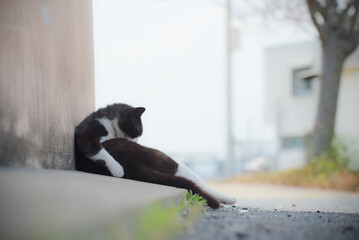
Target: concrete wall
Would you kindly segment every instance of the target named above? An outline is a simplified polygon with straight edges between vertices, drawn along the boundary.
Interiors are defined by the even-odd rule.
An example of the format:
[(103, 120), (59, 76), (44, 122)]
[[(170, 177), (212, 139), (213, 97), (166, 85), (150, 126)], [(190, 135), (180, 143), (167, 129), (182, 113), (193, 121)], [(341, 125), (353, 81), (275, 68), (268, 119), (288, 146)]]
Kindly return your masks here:
[(0, 165), (11, 166), (21, 166), (41, 168), (72, 169), (74, 164), (73, 153), (73, 136), (74, 126), (80, 122), (87, 114), (94, 110), (94, 70), (93, 47), (92, 1), (78, 0), (50, 0), (46, 1), (34, 0), (0, 0)]

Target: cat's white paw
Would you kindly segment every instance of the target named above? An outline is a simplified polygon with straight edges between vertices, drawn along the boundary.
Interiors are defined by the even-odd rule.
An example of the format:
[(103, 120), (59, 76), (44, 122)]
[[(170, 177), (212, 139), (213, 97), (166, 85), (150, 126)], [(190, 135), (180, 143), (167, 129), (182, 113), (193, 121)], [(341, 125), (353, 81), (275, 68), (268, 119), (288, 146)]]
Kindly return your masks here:
[(124, 175), (124, 170), (122, 166), (116, 162), (117, 164), (118, 165), (113, 164), (113, 165), (108, 167), (109, 169), (109, 170), (114, 177), (117, 177), (122, 178)]
[(112, 175), (112, 176), (122, 178), (124, 175), (124, 170), (122, 166), (104, 149), (102, 149), (95, 155), (88, 158), (92, 159), (93, 161), (97, 161), (101, 160), (104, 161), (106, 166)]

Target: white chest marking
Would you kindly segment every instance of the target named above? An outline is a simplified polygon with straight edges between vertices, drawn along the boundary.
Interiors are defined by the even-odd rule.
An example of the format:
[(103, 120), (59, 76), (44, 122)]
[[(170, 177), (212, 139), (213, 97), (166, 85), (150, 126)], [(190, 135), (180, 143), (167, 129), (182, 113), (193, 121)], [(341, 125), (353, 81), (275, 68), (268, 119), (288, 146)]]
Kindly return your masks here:
[(114, 138), (124, 138), (125, 136), (121, 129), (118, 126), (118, 119), (116, 118), (112, 120), (110, 120), (106, 118), (102, 118), (100, 119), (95, 119), (98, 121), (105, 127), (108, 133), (105, 137), (104, 135), (100, 140), (100, 143), (102, 143), (107, 140)]
[(137, 143), (139, 138), (140, 137), (134, 138), (126, 137), (127, 140)]

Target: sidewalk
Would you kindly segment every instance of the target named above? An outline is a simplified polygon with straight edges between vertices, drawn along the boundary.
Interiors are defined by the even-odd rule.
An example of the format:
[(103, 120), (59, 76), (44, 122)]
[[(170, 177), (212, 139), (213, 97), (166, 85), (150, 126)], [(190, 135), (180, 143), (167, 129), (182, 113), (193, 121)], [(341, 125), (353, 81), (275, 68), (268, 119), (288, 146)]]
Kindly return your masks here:
[(122, 237), (130, 239), (136, 221), (143, 207), (148, 206), (156, 202), (171, 199), (181, 198), (186, 192), (185, 190), (164, 186), (140, 182), (73, 171), (0, 168), (0, 239), (29, 239), (41, 237), (45, 239), (50, 236), (54, 239), (68, 238), (89, 239), (103, 239), (109, 234), (117, 234), (120, 230)]
[(236, 206), (259, 208), (266, 210), (272, 210), (277, 209), (278, 211), (282, 210), (291, 211), (312, 211), (331, 212), (354, 213), (359, 213), (359, 193), (351, 192), (305, 188), (297, 187), (274, 185), (269, 184), (241, 183), (233, 182), (229, 183), (225, 182), (208, 182), (209, 185), (215, 189), (223, 193), (237, 198)]

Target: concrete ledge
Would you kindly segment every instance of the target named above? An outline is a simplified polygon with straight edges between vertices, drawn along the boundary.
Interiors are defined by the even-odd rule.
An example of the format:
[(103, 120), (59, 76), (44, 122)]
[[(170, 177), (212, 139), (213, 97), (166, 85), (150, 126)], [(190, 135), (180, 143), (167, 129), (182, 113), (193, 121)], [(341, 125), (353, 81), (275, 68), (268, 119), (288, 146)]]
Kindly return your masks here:
[(107, 238), (103, 234), (110, 234), (106, 229), (115, 223), (117, 231), (126, 231), (121, 235), (130, 237), (131, 231), (135, 231), (133, 224), (143, 208), (155, 202), (182, 198), (186, 190), (170, 187), (140, 182), (73, 171), (0, 168), (0, 190), (1, 194), (0, 207), (0, 239), (19, 239), (44, 238), (51, 236), (53, 238), (84, 238), (88, 239)]

